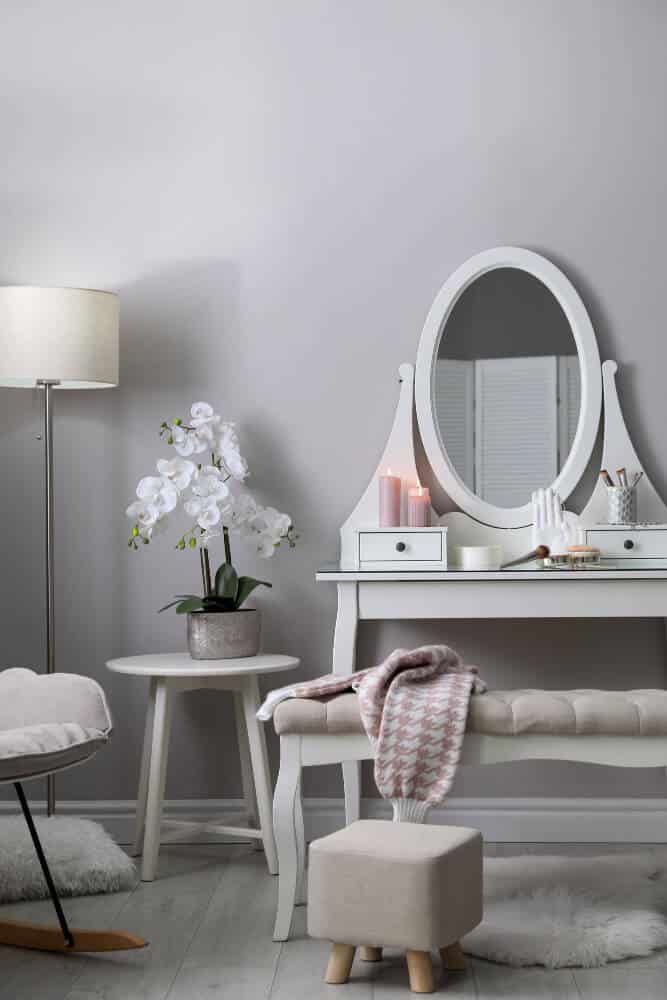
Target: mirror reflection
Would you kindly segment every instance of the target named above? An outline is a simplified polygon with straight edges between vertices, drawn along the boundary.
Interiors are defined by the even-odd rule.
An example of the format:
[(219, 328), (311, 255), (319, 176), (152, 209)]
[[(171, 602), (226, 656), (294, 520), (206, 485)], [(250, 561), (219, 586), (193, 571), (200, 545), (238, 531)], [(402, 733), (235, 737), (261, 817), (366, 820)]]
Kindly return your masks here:
[(456, 302), (441, 334), (433, 381), (433, 406), (443, 445), (458, 474), (472, 492), (488, 502), (504, 508), (525, 505), (535, 489), (552, 485), (567, 458), (576, 433), (580, 404), (580, 369), (574, 337), (566, 317), (554, 294), (538, 279), (520, 268), (491, 269), (470, 284)]

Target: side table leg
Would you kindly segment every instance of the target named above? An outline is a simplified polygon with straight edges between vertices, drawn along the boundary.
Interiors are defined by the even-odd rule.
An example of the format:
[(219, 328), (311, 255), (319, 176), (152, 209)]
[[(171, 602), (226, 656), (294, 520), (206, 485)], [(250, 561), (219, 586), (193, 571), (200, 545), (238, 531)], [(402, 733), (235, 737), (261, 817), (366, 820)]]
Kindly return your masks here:
[(136, 806), (135, 835), (130, 854), (134, 857), (141, 854), (145, 827), (146, 808), (152, 741), (155, 700), (157, 682), (155, 678), (151, 677), (149, 683), (149, 687), (140, 771)]
[(256, 715), (260, 704), (259, 689), (257, 677), (253, 675), (244, 680), (244, 686), (242, 692), (244, 712), (259, 816), (260, 825), (269, 874), (278, 874), (278, 860), (274, 837), (271, 803), (272, 797), (264, 730)]
[[(243, 794), (245, 806), (251, 826), (258, 826), (259, 822), (256, 801), (251, 759), (249, 749), (248, 735), (245, 723), (243, 708), (243, 700), (240, 692), (234, 691), (233, 695), (239, 752)], [(254, 842), (259, 845), (258, 841)]]
[(142, 881), (154, 881), (157, 864), (160, 842), (162, 811), (164, 794), (172, 710), (172, 693), (167, 679), (158, 677), (156, 690), (150, 766), (148, 784), (145, 833), (141, 875)]

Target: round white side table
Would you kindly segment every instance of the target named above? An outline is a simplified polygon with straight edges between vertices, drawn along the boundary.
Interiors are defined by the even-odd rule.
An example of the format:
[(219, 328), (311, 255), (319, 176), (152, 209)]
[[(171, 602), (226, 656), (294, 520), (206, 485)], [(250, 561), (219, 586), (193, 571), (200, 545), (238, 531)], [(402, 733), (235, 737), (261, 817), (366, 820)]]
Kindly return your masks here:
[[(270, 874), (278, 874), (278, 863), (272, 823), (271, 790), (264, 731), (255, 714), (261, 703), (257, 675), (289, 670), (298, 667), (300, 660), (290, 656), (267, 654), (235, 659), (215, 660), (194, 660), (186, 652), (144, 655), (110, 660), (106, 665), (112, 672), (150, 678), (149, 695), (137, 801), (136, 830), (133, 854), (142, 854), (142, 881), (153, 881), (156, 872), (160, 843), (172, 842), (203, 830), (220, 834), (260, 840), (263, 845)], [(169, 820), (170, 832), (162, 833), (162, 813), (174, 693), (202, 688), (227, 690), (234, 692), (234, 699), (245, 804), (250, 821), (258, 825), (246, 827), (224, 825), (215, 821), (200, 823)]]

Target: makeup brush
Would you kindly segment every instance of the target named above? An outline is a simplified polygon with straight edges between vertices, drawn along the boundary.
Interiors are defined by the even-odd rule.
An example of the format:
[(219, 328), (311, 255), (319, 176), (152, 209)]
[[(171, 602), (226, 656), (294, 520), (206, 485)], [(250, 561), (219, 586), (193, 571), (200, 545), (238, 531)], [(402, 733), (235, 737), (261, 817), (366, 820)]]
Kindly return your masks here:
[(530, 561), (548, 558), (550, 553), (549, 547), (545, 545), (539, 545), (532, 551), (521, 557), (508, 562), (502, 565), (500, 569), (504, 569)]

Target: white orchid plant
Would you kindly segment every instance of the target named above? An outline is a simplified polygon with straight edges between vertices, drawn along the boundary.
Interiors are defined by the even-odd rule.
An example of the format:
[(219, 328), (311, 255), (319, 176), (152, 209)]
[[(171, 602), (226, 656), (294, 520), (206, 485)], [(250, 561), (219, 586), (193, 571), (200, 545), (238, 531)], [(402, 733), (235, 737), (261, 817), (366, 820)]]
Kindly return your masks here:
[[(248, 465), (241, 454), (235, 425), (222, 419), (207, 402), (197, 402), (192, 405), (189, 423), (177, 418), (160, 424), (160, 437), (177, 452), (177, 457), (157, 460), (157, 474), (141, 478), (136, 489), (137, 499), (128, 506), (126, 513), (133, 523), (128, 543), (130, 550), (137, 550), (140, 544), (147, 545), (164, 528), (169, 517), (181, 508), (192, 523), (176, 542), (176, 549), (199, 549), (204, 593), (200, 596), (191, 594), (179, 595), (160, 611), (175, 607), (178, 614), (199, 611), (226, 612), (238, 610), (255, 588), (261, 585), (271, 587), (270, 583), (239, 575), (232, 564), (230, 531), (255, 542), (258, 555), (269, 559), (283, 542), (293, 549), (297, 538), (290, 516), (270, 507), (261, 506), (248, 491), (240, 488), (248, 475)], [(212, 577), (207, 543), (221, 536), (224, 542), (225, 560)]]

